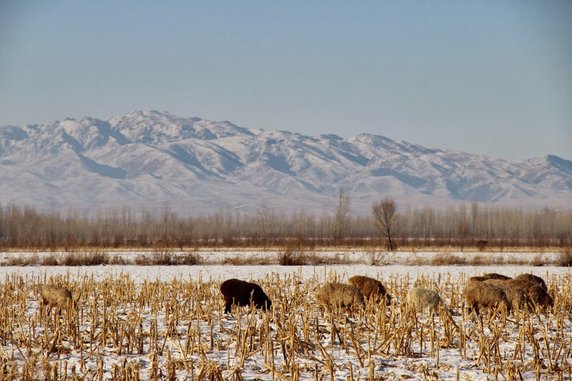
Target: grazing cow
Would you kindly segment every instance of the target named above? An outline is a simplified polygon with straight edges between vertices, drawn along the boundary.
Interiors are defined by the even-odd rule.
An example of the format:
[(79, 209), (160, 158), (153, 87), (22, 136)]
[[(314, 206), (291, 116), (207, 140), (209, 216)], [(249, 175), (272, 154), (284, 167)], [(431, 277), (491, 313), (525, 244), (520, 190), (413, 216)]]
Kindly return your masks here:
[(479, 240), (477, 243), (477, 247), (479, 250), (480, 251), (484, 251), (488, 245), (488, 241), (484, 240)]
[(487, 273), (483, 274), (483, 277), (487, 279), (503, 280), (507, 280), (511, 279), (511, 278), (505, 275), (496, 273)]
[(488, 309), (495, 309), (500, 306), (504, 308), (506, 312), (510, 312), (512, 306), (507, 297), (506, 294), (502, 288), (492, 284), (482, 281), (472, 281), (470, 280), (464, 290), (464, 295), (470, 309), (478, 314), (481, 308)]
[(520, 280), (524, 280), (532, 282), (537, 284), (543, 289), (547, 292), (547, 286), (543, 278), (528, 273), (524, 273), (516, 276), (514, 279)]
[(417, 310), (422, 311), (428, 308), (430, 313), (438, 313), (439, 306), (444, 306), (443, 301), (438, 292), (430, 289), (416, 287), (409, 290), (407, 296), (407, 300), (408, 304), (414, 306)]
[(55, 306), (60, 313), (63, 309), (67, 310), (76, 307), (71, 293), (67, 287), (56, 285), (42, 285), (40, 291), (41, 301), (42, 305), (47, 305), (49, 308), (48, 313)]
[(248, 305), (252, 302), (257, 309), (269, 309), (273, 305), (271, 301), (258, 284), (244, 281), (237, 279), (230, 279), (222, 282), (220, 289), (223, 295), (225, 303), (225, 313), (230, 313), (232, 305), (244, 306)]
[(364, 309), (365, 305), (364, 298), (361, 292), (355, 287), (351, 285), (340, 283), (327, 283), (319, 289), (316, 296), (319, 304), (329, 309), (330, 310), (336, 307), (341, 307), (350, 309), (357, 307)]
[(364, 298), (368, 299), (379, 300), (383, 300), (387, 303), (391, 303), (391, 296), (387, 293), (385, 288), (379, 280), (365, 276), (355, 275), (348, 279), (349, 284), (355, 287), (363, 294)]

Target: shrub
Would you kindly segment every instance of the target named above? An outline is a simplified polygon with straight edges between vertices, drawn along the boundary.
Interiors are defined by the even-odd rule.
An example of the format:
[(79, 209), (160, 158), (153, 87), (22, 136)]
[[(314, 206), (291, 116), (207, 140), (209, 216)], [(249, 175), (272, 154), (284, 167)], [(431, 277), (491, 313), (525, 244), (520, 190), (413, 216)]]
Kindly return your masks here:
[(183, 265), (197, 265), (201, 263), (201, 260), (199, 256), (191, 252), (182, 255), (177, 258), (177, 260), (178, 264)]
[(436, 266), (459, 265), (464, 265), (468, 263), (467, 259), (448, 253), (444, 253), (446, 254), (438, 255), (434, 256), (431, 260), (430, 264)]
[(314, 265), (312, 266), (321, 265), (348, 264), (350, 261), (347, 255), (337, 254), (334, 258), (334, 256), (319, 255), (314, 252), (310, 253), (297, 251), (287, 249), (279, 254), (278, 260), (280, 265), (291, 266)]
[(40, 262), (41, 265), (46, 266), (57, 266), (58, 264), (57, 258), (56, 258), (54, 254), (51, 254), (51, 255), (43, 257), (41, 261)]
[(543, 259), (541, 254), (538, 254), (531, 260), (530, 265), (540, 267), (538, 266), (542, 266), (546, 263), (545, 262)]
[(258, 257), (251, 256), (247, 257), (242, 257), (238, 255), (236, 256), (223, 259), (221, 263), (224, 265), (233, 265), (237, 266), (242, 265), (266, 265), (275, 264), (270, 257), (266, 256)]
[(307, 264), (307, 259), (304, 254), (298, 252), (291, 249), (287, 249), (279, 253), (278, 261), (280, 265), (287, 266), (297, 266)]
[(380, 266), (385, 264), (388, 262), (384, 259), (387, 255), (387, 253), (383, 253), (375, 250), (370, 250), (372, 251), (368, 251), (365, 255), (366, 260), (366, 264), (373, 266)]
[(87, 266), (104, 265), (108, 263), (108, 257), (106, 253), (98, 251), (93, 252), (85, 253), (74, 252), (67, 254), (64, 256), (60, 264), (66, 266)]
[(163, 252), (158, 253), (152, 253), (148, 255), (144, 255), (138, 256), (135, 260), (135, 264), (143, 266), (162, 265), (168, 266), (175, 265), (176, 263), (175, 259), (172, 253), (168, 252)]
[(147, 266), (161, 265), (165, 266), (188, 265), (195, 265), (201, 263), (200, 258), (196, 254), (192, 253), (186, 253), (182, 255), (177, 255), (171, 252), (167, 251), (162, 251), (158, 253), (153, 253), (146, 255), (138, 256), (134, 261), (136, 265)]
[(556, 265), (564, 267), (572, 267), (572, 252), (571, 250), (567, 250), (567, 251), (559, 253), (558, 257), (556, 259)]
[(501, 257), (494, 257), (479, 255), (475, 255), (471, 261), (471, 265), (475, 266), (494, 265), (500, 265), (504, 263), (504, 259)]
[(6, 266), (29, 266), (37, 264), (38, 260), (38, 256), (34, 254), (35, 255), (29, 256), (18, 256), (12, 257), (6, 260), (7, 261), (3, 264)]
[(119, 255), (114, 255), (116, 256), (111, 256), (108, 261), (108, 264), (113, 265), (125, 265), (129, 263), (126, 260), (126, 259)]

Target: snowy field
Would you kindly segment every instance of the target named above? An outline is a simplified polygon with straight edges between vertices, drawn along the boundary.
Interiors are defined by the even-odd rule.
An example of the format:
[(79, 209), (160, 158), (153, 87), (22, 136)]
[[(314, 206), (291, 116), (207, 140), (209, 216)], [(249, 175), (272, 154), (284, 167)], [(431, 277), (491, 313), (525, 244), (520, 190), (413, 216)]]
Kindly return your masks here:
[[(570, 379), (572, 360), (572, 274), (571, 268), (523, 264), (541, 256), (549, 263), (554, 253), (531, 254), (513, 253), (452, 253), (460, 257), (483, 255), (497, 258), (494, 266), (455, 265), (443, 266), (416, 265), (420, 257), (444, 255), (440, 253), (399, 253), (378, 258), (379, 266), (368, 265), (369, 254), (356, 252), (326, 253), (344, 264), (289, 266), (275, 265), (223, 265), (229, 258), (272, 257), (278, 253), (200, 252), (202, 265), (173, 266), (106, 265), (102, 266), (0, 266), (1, 289), (3, 297), (1, 309), (1, 361), (3, 377), (21, 379), (31, 375), (35, 378), (133, 379), (358, 380), (419, 380)], [(482, 324), (463, 307), (462, 290), (469, 276), (495, 272), (511, 276), (523, 273), (533, 273), (545, 279), (555, 302), (553, 312), (513, 314), (504, 319), (501, 315), (489, 320), (485, 315)], [(332, 315), (316, 306), (314, 293), (321, 284), (333, 280), (343, 282), (357, 273), (382, 280), (393, 299), (389, 306), (369, 302), (365, 312), (353, 313), (339, 311)], [(259, 282), (274, 303), (269, 313), (237, 307), (230, 316), (223, 314), (223, 302), (218, 288), (221, 280), (237, 278)], [(427, 312), (413, 314), (405, 304), (405, 294), (414, 284), (438, 290), (452, 313), (453, 325), (442, 314), (431, 319)], [(64, 284), (71, 289), (77, 301), (77, 310), (46, 314), (39, 304), (39, 286), (48, 282)], [(45, 253), (0, 253), (0, 261), (18, 255), (49, 255)], [(130, 252), (117, 254), (129, 259), (151, 254)]]

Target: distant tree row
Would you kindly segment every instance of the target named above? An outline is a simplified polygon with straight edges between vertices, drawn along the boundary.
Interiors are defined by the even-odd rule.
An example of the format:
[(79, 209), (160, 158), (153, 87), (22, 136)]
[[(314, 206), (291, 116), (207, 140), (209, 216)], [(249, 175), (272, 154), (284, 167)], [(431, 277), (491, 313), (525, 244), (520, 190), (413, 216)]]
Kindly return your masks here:
[(400, 209), (392, 198), (384, 198), (372, 205), (370, 215), (358, 216), (351, 215), (351, 199), (346, 192), (340, 191), (335, 211), (318, 216), (309, 214), (302, 208), (288, 213), (262, 208), (251, 215), (225, 209), (209, 215), (180, 216), (167, 205), (157, 211), (142, 210), (137, 212), (127, 208), (85, 216), (73, 210), (66, 213), (41, 212), (33, 208), (12, 205), (0, 206), (0, 248), (31, 248), (45, 250), (73, 249), (80, 247), (140, 248), (151, 247), (187, 248), (191, 247), (265, 247), (287, 245), (304, 247), (327, 246), (380, 246), (386, 249), (454, 246), (460, 248), (473, 247), (482, 249), (486, 246), (499, 248), (520, 247), (572, 247), (572, 210), (557, 210), (546, 208), (539, 210), (486, 206), (473, 203), (442, 209), (428, 207)]

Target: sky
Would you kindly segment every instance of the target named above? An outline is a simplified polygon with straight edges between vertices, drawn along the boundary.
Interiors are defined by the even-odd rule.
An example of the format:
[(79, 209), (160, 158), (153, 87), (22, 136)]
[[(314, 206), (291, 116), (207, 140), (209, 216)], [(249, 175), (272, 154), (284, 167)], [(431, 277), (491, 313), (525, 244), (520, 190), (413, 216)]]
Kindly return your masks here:
[(572, 159), (572, 2), (543, 0), (453, 1), (156, 1), (136, 0), (60, 1), (0, 0), (0, 125), (20, 125), (87, 116), (107, 118), (138, 110), (160, 110), (180, 116), (230, 121), (243, 127), (290, 131), (312, 136), (331, 133), (348, 137), (367, 132), (434, 148), (443, 148), (509, 159), (522, 159), (552, 154)]

